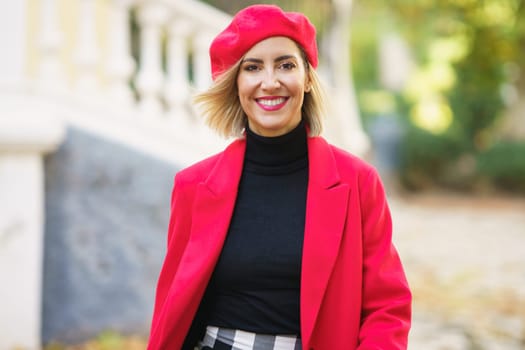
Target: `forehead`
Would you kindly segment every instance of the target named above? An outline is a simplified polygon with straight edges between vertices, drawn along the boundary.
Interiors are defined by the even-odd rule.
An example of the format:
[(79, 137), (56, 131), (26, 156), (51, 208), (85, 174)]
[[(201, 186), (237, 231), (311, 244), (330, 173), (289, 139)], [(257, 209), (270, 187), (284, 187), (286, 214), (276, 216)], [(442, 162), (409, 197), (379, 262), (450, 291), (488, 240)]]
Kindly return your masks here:
[(259, 42), (249, 49), (244, 56), (246, 58), (252, 58), (269, 56), (292, 55), (296, 56), (301, 59), (301, 53), (299, 48), (297, 44), (291, 39), (287, 37), (277, 36), (279, 37), (271, 37), (263, 40)]

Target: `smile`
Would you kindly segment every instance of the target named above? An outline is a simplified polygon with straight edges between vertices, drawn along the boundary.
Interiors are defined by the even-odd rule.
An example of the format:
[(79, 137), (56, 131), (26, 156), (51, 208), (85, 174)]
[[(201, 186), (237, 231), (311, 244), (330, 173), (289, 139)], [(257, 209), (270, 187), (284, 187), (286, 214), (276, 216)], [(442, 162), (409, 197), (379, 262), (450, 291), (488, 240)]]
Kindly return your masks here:
[(279, 98), (266, 98), (256, 99), (256, 101), (263, 109), (273, 111), (273, 110), (277, 110), (284, 106), (289, 98), (281, 97), (277, 97)]

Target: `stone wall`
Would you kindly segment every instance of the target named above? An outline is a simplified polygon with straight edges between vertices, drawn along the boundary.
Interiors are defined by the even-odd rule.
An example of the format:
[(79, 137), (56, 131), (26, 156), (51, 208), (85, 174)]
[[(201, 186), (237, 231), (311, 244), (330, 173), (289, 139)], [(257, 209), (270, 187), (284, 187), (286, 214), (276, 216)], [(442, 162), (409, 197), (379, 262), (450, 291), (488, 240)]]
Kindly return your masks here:
[(168, 164), (120, 145), (110, 142), (74, 128), (69, 128), (65, 141), (56, 153), (45, 159), (46, 218), (45, 222), (42, 337), (44, 344), (51, 341), (76, 342), (92, 337), (105, 330), (111, 330), (124, 333), (147, 334), (153, 305), (155, 285), (165, 251), (166, 234), (173, 177), (178, 167), (172, 164)]

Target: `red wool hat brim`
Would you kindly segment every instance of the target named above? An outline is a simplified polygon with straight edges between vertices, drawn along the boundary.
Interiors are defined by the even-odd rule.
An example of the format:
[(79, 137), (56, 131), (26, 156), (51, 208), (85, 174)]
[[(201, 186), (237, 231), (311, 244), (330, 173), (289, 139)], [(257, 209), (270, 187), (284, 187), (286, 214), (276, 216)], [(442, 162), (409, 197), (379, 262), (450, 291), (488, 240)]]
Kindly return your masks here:
[(295, 12), (286, 12), (274, 5), (254, 5), (241, 10), (234, 16), (232, 21), (213, 41), (210, 47), (210, 55), (212, 75), (213, 80), (240, 60), (247, 51), (259, 42), (270, 37), (281, 36), (287, 37), (293, 40), (303, 48), (310, 64), (316, 69), (318, 64), (318, 57), (315, 28), (305, 15)]

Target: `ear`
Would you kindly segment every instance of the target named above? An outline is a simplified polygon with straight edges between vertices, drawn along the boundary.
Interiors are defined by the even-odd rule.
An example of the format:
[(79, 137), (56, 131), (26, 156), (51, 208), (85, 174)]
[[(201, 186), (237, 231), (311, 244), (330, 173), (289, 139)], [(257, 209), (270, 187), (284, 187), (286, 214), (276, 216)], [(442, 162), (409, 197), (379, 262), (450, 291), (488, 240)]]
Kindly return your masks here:
[(305, 93), (309, 93), (311, 90), (311, 85), (312, 85), (309, 77), (307, 76), (305, 80), (305, 90), (304, 88)]

